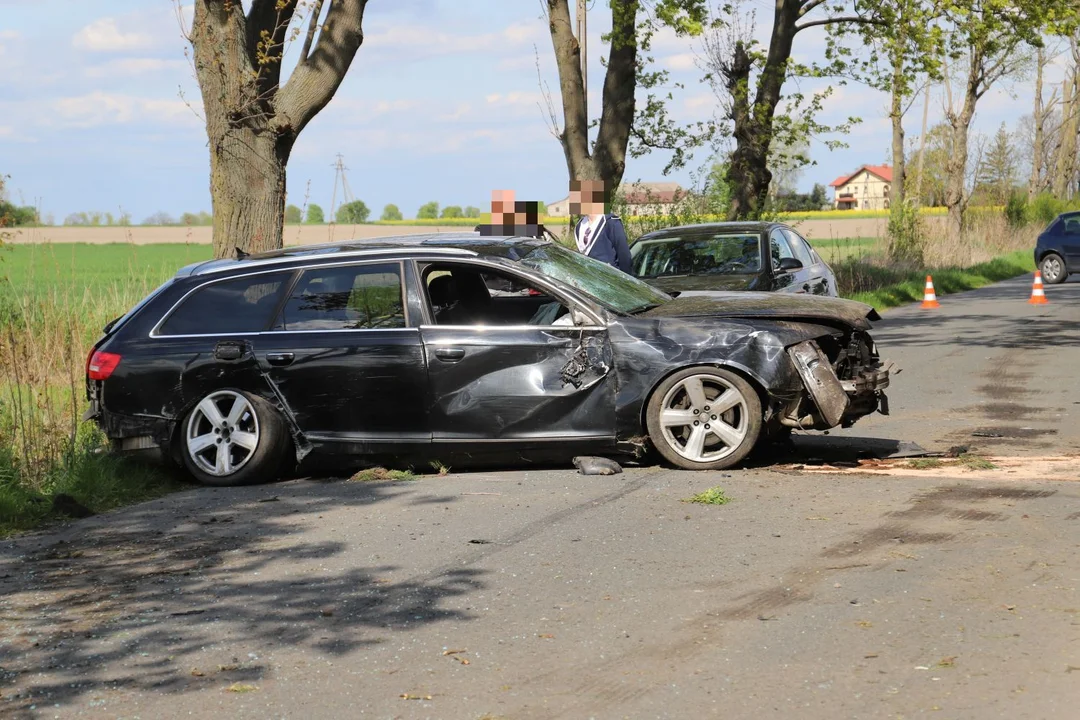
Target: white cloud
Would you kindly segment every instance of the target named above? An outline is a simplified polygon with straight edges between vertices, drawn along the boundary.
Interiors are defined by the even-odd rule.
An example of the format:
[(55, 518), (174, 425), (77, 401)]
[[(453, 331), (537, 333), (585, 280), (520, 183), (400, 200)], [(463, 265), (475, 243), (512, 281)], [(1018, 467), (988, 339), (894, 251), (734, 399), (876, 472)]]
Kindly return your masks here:
[(102, 64), (86, 68), (85, 73), (87, 77), (99, 78), (118, 77), (128, 77), (153, 73), (162, 73), (191, 68), (185, 60), (169, 60), (154, 58), (125, 58), (108, 61)]
[(55, 99), (49, 103), (52, 119), (58, 124), (69, 127), (85, 128), (141, 122), (171, 124), (197, 124), (199, 120), (196, 114), (201, 108), (197, 105), (190, 106), (182, 100), (153, 99), (96, 91), (85, 95)]
[(0, 137), (6, 137), (14, 135), (14, 128), (10, 126), (0, 126)]
[(135, 31), (129, 32), (121, 32), (114, 18), (102, 18), (84, 27), (76, 33), (72, 40), (75, 48), (99, 52), (112, 52), (138, 50), (146, 49), (153, 46), (153, 36), (148, 33)]
[(428, 57), (476, 52), (519, 51), (522, 46), (532, 45), (542, 39), (543, 26), (539, 24), (515, 23), (500, 31), (476, 34), (448, 32), (424, 25), (396, 25), (366, 33), (363, 48), (369, 51), (391, 53), (399, 63), (406, 58), (414, 60)]
[(692, 70), (696, 69), (697, 65), (697, 58), (695, 54), (689, 52), (672, 55), (662, 59), (662, 63), (666, 68), (679, 71)]
[(0, 40), (15, 40), (20, 38), (20, 32), (13, 30), (0, 30)]

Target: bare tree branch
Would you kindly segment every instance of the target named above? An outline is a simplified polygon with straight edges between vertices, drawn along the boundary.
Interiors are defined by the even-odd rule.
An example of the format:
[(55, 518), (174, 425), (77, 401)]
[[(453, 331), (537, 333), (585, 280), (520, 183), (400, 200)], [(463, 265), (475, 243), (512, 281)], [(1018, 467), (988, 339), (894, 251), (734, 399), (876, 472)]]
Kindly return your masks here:
[(305, 40), (301, 50), (299, 61), (301, 63), (305, 62), (309, 56), (309, 52), (317, 30), (324, 0), (316, 0), (309, 21), (309, 25)]
[(880, 20), (858, 16), (835, 16), (806, 22), (795, 25), (795, 31), (798, 32), (812, 27), (844, 23), (849, 23), (871, 25), (880, 25), (884, 24)]
[(367, 0), (337, 0), (331, 2), (323, 28), (314, 49), (304, 63), (298, 65), (285, 85), (279, 90), (275, 103), (277, 114), (273, 121), (279, 133), (286, 132), (297, 135), (335, 94), (363, 40), (362, 21)]

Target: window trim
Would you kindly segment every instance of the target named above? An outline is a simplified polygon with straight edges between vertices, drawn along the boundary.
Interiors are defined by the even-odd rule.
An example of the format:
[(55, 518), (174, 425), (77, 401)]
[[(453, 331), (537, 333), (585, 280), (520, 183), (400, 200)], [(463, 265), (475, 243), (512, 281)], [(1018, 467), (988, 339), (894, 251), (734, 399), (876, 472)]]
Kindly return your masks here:
[[(161, 317), (148, 334), (149, 338), (156, 340), (177, 338), (233, 337), (240, 336), (273, 335), (296, 333), (385, 332), (390, 331), (417, 330), (416, 326), (412, 325), (408, 310), (404, 260), (379, 258), (368, 261), (358, 261), (354, 260), (332, 263), (314, 263), (286, 268), (275, 268), (210, 279), (193, 287), (177, 300)], [(273, 326), (281, 314), (284, 304), (304, 271), (312, 269), (364, 265), (398, 265), (402, 294), (402, 300), (406, 323), (404, 328), (369, 328), (310, 330), (274, 330)], [(177, 309), (184, 302), (194, 293), (207, 286), (244, 278), (285, 272), (292, 276), (286, 281), (286, 291), (271, 317), (270, 326), (258, 331), (219, 333), (200, 333), (177, 335), (165, 335), (158, 333), (161, 327)]]

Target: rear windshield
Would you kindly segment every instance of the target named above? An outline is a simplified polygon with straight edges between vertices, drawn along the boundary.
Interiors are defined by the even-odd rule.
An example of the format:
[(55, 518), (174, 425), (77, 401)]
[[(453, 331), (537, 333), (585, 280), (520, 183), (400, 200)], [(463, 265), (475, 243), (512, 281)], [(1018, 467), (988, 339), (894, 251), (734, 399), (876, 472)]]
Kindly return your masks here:
[(247, 276), (216, 282), (200, 287), (185, 297), (180, 304), (163, 322), (156, 334), (163, 336), (217, 334), (257, 332), (267, 329), (291, 276), (291, 271)]
[(697, 274), (757, 274), (761, 268), (759, 237), (756, 233), (725, 233), (721, 234), (699, 234), (639, 240), (631, 249), (633, 271), (639, 277), (658, 277)]

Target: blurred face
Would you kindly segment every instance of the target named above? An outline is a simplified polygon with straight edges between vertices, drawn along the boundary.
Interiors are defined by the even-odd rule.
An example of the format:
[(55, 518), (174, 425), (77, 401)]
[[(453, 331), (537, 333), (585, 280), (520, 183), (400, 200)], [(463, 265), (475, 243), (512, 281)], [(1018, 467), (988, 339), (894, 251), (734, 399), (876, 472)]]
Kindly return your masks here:
[(603, 181), (582, 180), (571, 182), (570, 190), (569, 209), (571, 215), (599, 215), (605, 212), (604, 200), (605, 196)]
[(492, 192), (491, 209), (491, 225), (515, 225), (515, 194), (513, 190), (495, 190)]

